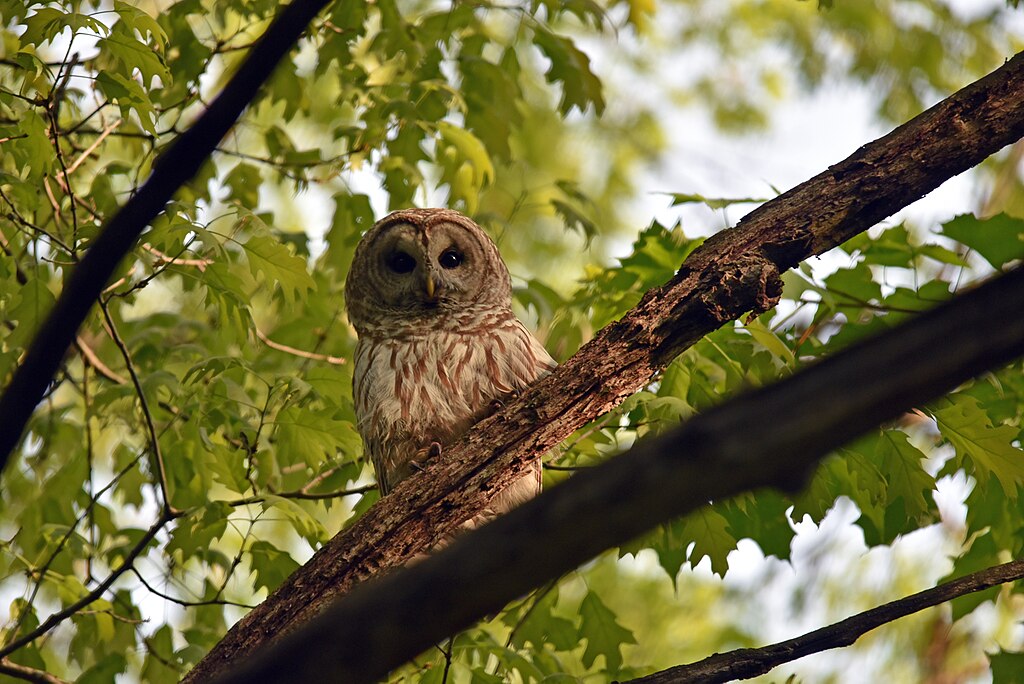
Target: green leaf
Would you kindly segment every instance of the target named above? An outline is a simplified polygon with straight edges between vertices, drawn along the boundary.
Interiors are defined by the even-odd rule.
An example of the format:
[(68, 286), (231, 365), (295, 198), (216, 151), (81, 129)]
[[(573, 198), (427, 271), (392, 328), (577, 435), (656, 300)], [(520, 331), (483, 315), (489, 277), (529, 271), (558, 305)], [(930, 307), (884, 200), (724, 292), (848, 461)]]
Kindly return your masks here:
[(168, 625), (163, 625), (151, 636), (146, 641), (146, 657), (142, 672), (142, 680), (150, 684), (175, 684), (180, 678), (180, 673), (170, 664), (177, 664), (174, 653), (172, 632)]
[(971, 215), (961, 215), (942, 225), (942, 233), (975, 250), (998, 270), (1013, 260), (1024, 258), (1024, 221), (1005, 214), (999, 214), (988, 219), (979, 219)]
[(5, 339), (5, 345), (16, 348), (26, 348), (31, 342), (37, 330), (55, 303), (55, 298), (48, 288), (43, 278), (37, 277), (31, 279), (24, 285), (19, 288), (15, 296), (6, 309), (0, 308), (5, 320), (16, 322), (16, 326)]
[(25, 45), (39, 45), (46, 42), (52, 42), (54, 38), (61, 34), (66, 30), (76, 33), (84, 29), (103, 35), (108, 31), (102, 23), (90, 16), (73, 12), (67, 13), (53, 7), (45, 7), (37, 10), (25, 19), (25, 29), (20, 38), (20, 42)]
[(692, 566), (696, 566), (705, 556), (710, 559), (713, 572), (723, 577), (728, 569), (727, 554), (736, 548), (736, 539), (728, 532), (728, 520), (711, 507), (705, 507), (685, 517), (679, 529), (679, 536), (683, 545), (687, 545), (692, 541), (693, 547), (688, 558)]
[(285, 298), (290, 304), (294, 304), (298, 296), (316, 288), (315, 282), (308, 272), (306, 261), (290, 252), (287, 246), (272, 237), (265, 235), (253, 235), (243, 246), (248, 258), (250, 268), (254, 276), (262, 273), (267, 280), (280, 286)]
[(259, 190), (262, 183), (262, 177), (260, 171), (254, 166), (245, 162), (240, 162), (224, 177), (224, 185), (230, 189), (229, 198), (240, 203), (244, 207), (254, 211), (259, 204)]
[(265, 541), (259, 540), (253, 542), (247, 550), (251, 558), (252, 566), (255, 573), (255, 586), (258, 588), (262, 587), (272, 591), (301, 566), (285, 551), (279, 549)]
[(21, 163), (30, 168), (39, 176), (51, 173), (56, 163), (56, 159), (49, 135), (48, 123), (34, 109), (30, 109), (22, 114), (19, 122), (18, 135), (12, 136), (12, 140), (4, 145), (11, 150), (12, 155), (17, 157)]
[(539, 599), (530, 610), (528, 615), (513, 635), (513, 644), (522, 649), (528, 643), (532, 643), (535, 649), (542, 649), (549, 644), (557, 651), (571, 651), (579, 645), (579, 632), (573, 621), (555, 614), (555, 606), (559, 596), (557, 589), (553, 589)]
[(824, 280), (828, 293), (838, 304), (851, 305), (862, 305), (879, 302), (882, 298), (881, 286), (873, 280), (873, 276), (869, 267), (864, 263), (860, 263), (851, 268), (838, 269)]
[(157, 77), (165, 83), (170, 83), (170, 73), (160, 54), (147, 44), (136, 39), (120, 21), (107, 37), (97, 41), (97, 47), (102, 51), (109, 54), (114, 60), (122, 65), (122, 73), (126, 76), (132, 77), (135, 69), (139, 70), (143, 85), (148, 88), (152, 87), (152, 78)]
[(139, 83), (116, 72), (102, 71), (96, 76), (96, 82), (101, 91), (112, 101), (117, 103), (124, 118), (129, 119), (129, 110), (134, 109), (143, 128), (151, 134), (156, 135), (155, 112), (153, 105), (143, 88)]
[(144, 38), (150, 37), (161, 49), (167, 44), (167, 35), (157, 21), (145, 11), (120, 0), (114, 0), (113, 6), (115, 11), (128, 29), (136, 31)]
[(773, 556), (782, 560), (789, 560), (792, 540), (795, 536), (795, 531), (789, 523), (787, 512), (791, 504), (789, 500), (769, 489), (752, 494), (744, 495), (723, 503), (716, 504), (715, 509), (727, 519), (729, 533), (737, 539), (746, 538), (756, 542), (766, 556)]
[(469, 131), (441, 121), (438, 125), (439, 140), (438, 149), (438, 159), (445, 171), (442, 179), (450, 185), (452, 199), (465, 202), (467, 213), (475, 213), (479, 192), (494, 179), (495, 171), (486, 148), (480, 140)]
[(125, 672), (127, 668), (127, 662), (124, 656), (120, 654), (109, 654), (87, 670), (75, 680), (77, 684), (105, 684), (115, 681), (117, 676)]
[(551, 65), (545, 76), (549, 83), (562, 83), (562, 96), (559, 108), (563, 115), (568, 115), (574, 107), (583, 112), (592, 104), (598, 116), (604, 111), (605, 103), (603, 98), (601, 81), (591, 71), (589, 57), (575, 46), (572, 40), (558, 35), (538, 26), (535, 31), (535, 42), (537, 46), (550, 61)]
[(991, 475), (996, 477), (1009, 498), (1015, 499), (1020, 485), (1024, 483), (1024, 450), (1012, 445), (1018, 438), (1018, 431), (1008, 425), (993, 426), (990, 419), (973, 396), (956, 392), (929, 410), (937, 421), (941, 433), (953, 446), (961, 463), (968, 458), (973, 465), (971, 472), (978, 478), (978, 486), (984, 486)]
[(778, 335), (763, 324), (756, 320), (744, 325), (744, 329), (749, 332), (754, 339), (763, 347), (772, 353), (772, 355), (779, 359), (788, 367), (793, 367), (795, 364), (795, 357), (792, 351)]
[(637, 643), (632, 632), (619, 624), (614, 613), (605, 605), (597, 594), (588, 590), (580, 606), (581, 626), (579, 634), (587, 639), (587, 646), (582, 658), (584, 665), (590, 669), (599, 655), (605, 656), (606, 670), (612, 674), (619, 671), (623, 662), (621, 650), (622, 645)]
[(333, 459), (340, 452), (351, 452), (358, 447), (359, 438), (351, 424), (338, 418), (333, 411), (319, 411), (311, 409), (304, 409), (292, 406), (284, 409), (275, 418), (275, 437), (281, 461), (287, 463), (303, 462), (315, 468), (325, 461)]
[(1015, 684), (1024, 681), (1024, 653), (1018, 652), (1009, 652), (1000, 650), (999, 652), (988, 656), (993, 678), (993, 684)]
[(230, 506), (222, 502), (211, 502), (179, 520), (167, 545), (168, 553), (177, 554), (181, 562), (191, 557), (201, 548), (208, 546), (215, 540), (223, 536), (227, 529), (227, 523), (231, 510)]
[(292, 523), (297, 533), (308, 541), (313, 548), (329, 537), (323, 525), (297, 502), (287, 498), (273, 495), (266, 495), (266, 507), (282, 514)]
[(931, 509), (930, 496), (935, 487), (935, 480), (921, 467), (926, 455), (911, 444), (907, 434), (898, 430), (885, 430), (880, 433), (875, 452), (880, 458), (880, 469), (887, 479), (887, 495), (889, 502), (900, 498), (905, 502), (909, 515), (923, 515)]

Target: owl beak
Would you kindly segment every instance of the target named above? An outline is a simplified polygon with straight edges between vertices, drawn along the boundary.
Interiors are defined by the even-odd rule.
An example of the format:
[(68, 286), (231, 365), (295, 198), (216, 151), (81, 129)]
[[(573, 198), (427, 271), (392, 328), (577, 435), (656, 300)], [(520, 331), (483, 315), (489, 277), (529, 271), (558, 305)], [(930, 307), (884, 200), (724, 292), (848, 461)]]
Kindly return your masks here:
[(436, 302), (437, 298), (436, 295), (438, 288), (438, 284), (435, 278), (432, 274), (427, 274), (424, 285), (428, 301), (432, 302)]

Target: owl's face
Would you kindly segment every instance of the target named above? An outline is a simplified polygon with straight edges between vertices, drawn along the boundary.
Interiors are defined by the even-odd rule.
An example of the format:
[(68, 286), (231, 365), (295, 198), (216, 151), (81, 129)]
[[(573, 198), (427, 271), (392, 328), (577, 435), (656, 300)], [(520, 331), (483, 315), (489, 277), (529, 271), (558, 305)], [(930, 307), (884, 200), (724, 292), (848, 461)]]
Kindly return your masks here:
[(467, 310), (506, 308), (510, 307), (511, 287), (508, 272), (494, 244), (479, 226), (458, 212), (441, 209), (413, 209), (395, 212), (381, 220), (363, 237), (356, 250), (352, 267), (346, 282), (346, 296), (351, 320), (358, 329), (394, 321), (409, 321), (440, 317)]

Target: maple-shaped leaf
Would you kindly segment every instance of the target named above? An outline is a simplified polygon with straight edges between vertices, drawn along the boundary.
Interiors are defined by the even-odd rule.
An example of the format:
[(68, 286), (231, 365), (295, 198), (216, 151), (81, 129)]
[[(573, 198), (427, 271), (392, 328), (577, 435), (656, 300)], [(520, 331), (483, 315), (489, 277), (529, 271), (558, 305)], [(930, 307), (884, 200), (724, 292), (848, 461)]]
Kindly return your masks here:
[(338, 452), (353, 452), (357, 447), (359, 439), (352, 425), (346, 421), (337, 419), (333, 411), (291, 406), (281, 410), (274, 421), (276, 428), (274, 436), (279, 453), (278, 460), (283, 463), (305, 463), (314, 467), (336, 456)]
[(965, 458), (970, 460), (974, 466), (972, 474), (977, 478), (980, 486), (984, 486), (991, 475), (996, 477), (1009, 498), (1015, 499), (1018, 487), (1024, 483), (1024, 451), (1012, 444), (1018, 437), (1018, 430), (1008, 425), (993, 426), (989, 416), (984, 412), (975, 398), (963, 393), (951, 395), (942, 401), (939, 408), (932, 408), (931, 412), (938, 424), (939, 430), (955, 449), (959, 465)]
[(997, 269), (1014, 260), (1024, 258), (1024, 221), (1004, 214), (999, 214), (987, 219), (979, 219), (971, 215), (961, 215), (942, 225), (942, 233), (968, 246), (976, 251)]
[(288, 552), (277, 548), (267, 542), (258, 540), (253, 542), (248, 549), (255, 575), (254, 587), (264, 587), (270, 592), (300, 567)]
[(604, 654), (607, 672), (617, 672), (622, 665), (621, 645), (637, 643), (632, 632), (619, 624), (613, 611), (609, 609), (593, 591), (588, 591), (580, 606), (580, 613), (582, 620), (580, 634), (587, 639), (587, 646), (583, 656), (583, 663), (588, 668), (592, 667), (597, 656)]
[(308, 272), (305, 260), (291, 253), (286, 245), (268, 235), (254, 235), (243, 245), (254, 276), (262, 273), (270, 282), (275, 282), (280, 286), (287, 301), (294, 303), (297, 295), (315, 289), (315, 282)]
[(592, 103), (597, 114), (601, 114), (605, 107), (601, 82), (590, 68), (590, 61), (586, 54), (577, 48), (572, 40), (538, 28), (535, 34), (535, 41), (537, 46), (552, 63), (545, 76), (549, 83), (561, 82), (563, 90), (559, 108), (562, 114), (567, 114), (575, 107), (582, 112)]
[(889, 501), (900, 498), (906, 503), (908, 515), (915, 515), (924, 513), (930, 509), (929, 496), (935, 486), (934, 478), (923, 469), (922, 464), (925, 455), (910, 443), (907, 433), (897, 430), (885, 430), (879, 436), (876, 447), (881, 464), (880, 468), (887, 481)]
[(691, 540), (694, 545), (689, 556), (691, 566), (695, 567), (705, 556), (710, 559), (713, 572), (723, 577), (728, 569), (727, 554), (736, 548), (736, 540), (728, 529), (728, 522), (724, 516), (709, 507), (705, 507), (684, 518), (680, 532), (682, 543), (687, 546)]

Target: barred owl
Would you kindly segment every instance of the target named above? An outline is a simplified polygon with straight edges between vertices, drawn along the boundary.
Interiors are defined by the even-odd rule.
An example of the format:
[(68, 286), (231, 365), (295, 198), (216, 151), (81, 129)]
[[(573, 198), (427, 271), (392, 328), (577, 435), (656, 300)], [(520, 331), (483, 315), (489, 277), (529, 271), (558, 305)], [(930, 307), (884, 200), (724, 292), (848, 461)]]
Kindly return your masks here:
[[(476, 223), (458, 212), (444, 209), (410, 209), (394, 212), (375, 224), (358, 244), (344, 289), (349, 317), (358, 334), (353, 383), (357, 424), (383, 496), (423, 462), (457, 440), (470, 426), (499, 406), (499, 402), (556, 366), (548, 353), (511, 311), (511, 277), (494, 243)], [(537, 462), (528, 473), (497, 494), (489, 505), (489, 514), (503, 513), (540, 492), (542, 467)]]

